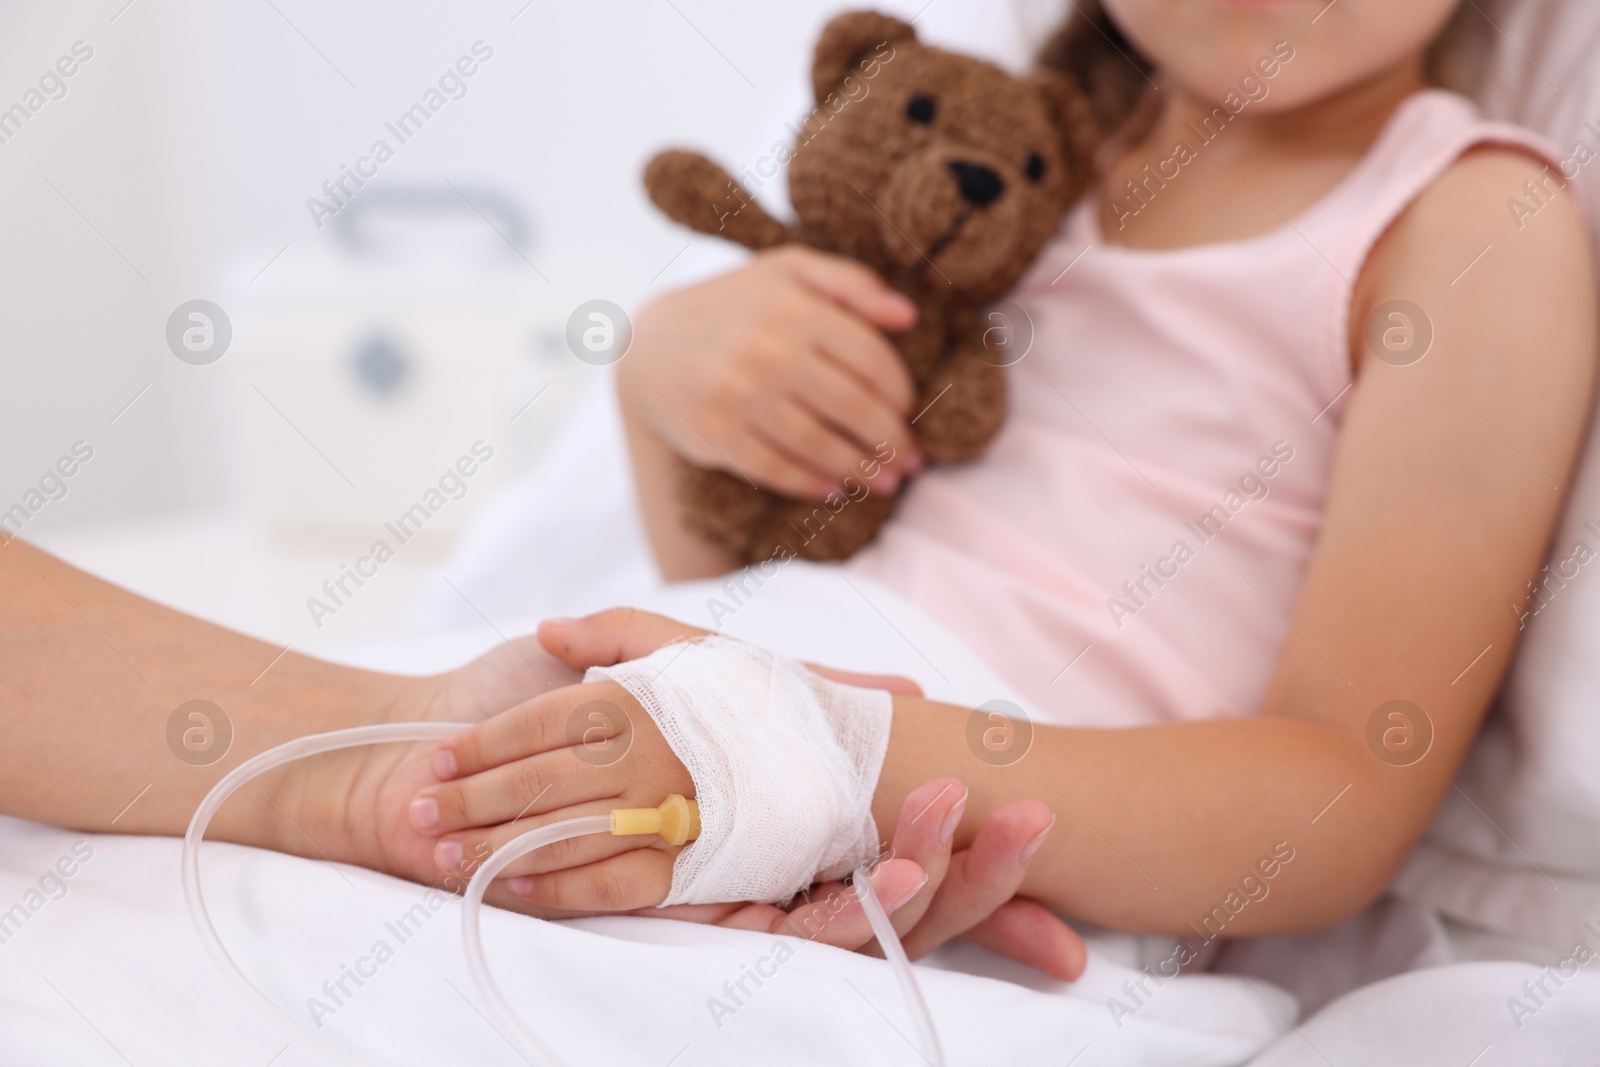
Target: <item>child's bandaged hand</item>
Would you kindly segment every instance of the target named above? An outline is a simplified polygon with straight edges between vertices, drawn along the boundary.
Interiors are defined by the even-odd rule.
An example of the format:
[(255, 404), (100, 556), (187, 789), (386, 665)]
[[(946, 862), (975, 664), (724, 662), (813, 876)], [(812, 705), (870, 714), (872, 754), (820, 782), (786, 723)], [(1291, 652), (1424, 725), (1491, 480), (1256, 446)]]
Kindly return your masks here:
[(871, 812), (872, 796), (888, 737), (891, 708), (888, 692), (835, 683), (797, 663), (730, 639), (709, 635), (591, 671), (588, 683), (552, 691), (442, 744), (433, 767), (443, 784), (420, 795), (413, 805), (413, 823), (425, 832), (444, 833), (435, 855), (441, 868), (459, 872), (463, 856), (479, 857), (538, 824), (625, 807), (654, 807), (668, 792), (694, 796), (700, 802), (701, 838), (679, 851), (653, 838), (590, 837), (528, 856), (509, 868), (505, 877), (551, 874), (534, 882), (535, 902), (560, 910), (757, 901), (782, 902), (817, 880), (841, 877), (877, 854), (879, 843)]
[[(433, 857), (440, 870), (466, 880), (485, 857), (522, 833), (549, 823), (626, 808), (654, 807), (669, 793), (694, 796), (693, 780), (649, 718), (621, 685), (606, 682), (562, 687), (497, 715), (447, 740), (434, 754), (432, 770), (441, 783), (421, 791), (411, 804), (411, 823), (425, 834), (440, 836)], [(540, 849), (514, 862), (500, 880), (537, 875), (527, 899), (545, 910), (583, 912), (624, 910), (661, 903), (670, 885), (676, 849), (655, 836), (588, 835)]]
[[(620, 685), (604, 682), (567, 687), (502, 713), (441, 745), (436, 771), (442, 782), (420, 791), (413, 805), (413, 822), (425, 833), (439, 838), (437, 857), (446, 870), (465, 876), (494, 849), (536, 825), (623, 807), (654, 806), (666, 792), (693, 794), (692, 779), (648, 715)], [(952, 856), (950, 841), (965, 802), (966, 791), (954, 779), (941, 779), (917, 789), (905, 800), (890, 849), (873, 868), (872, 883), (914, 958), (962, 934), (1066, 980), (1083, 969), (1083, 946), (1069, 927), (1037, 904), (1014, 897), (1034, 850), (1053, 819), (1045, 805), (1023, 800), (994, 810), (968, 849)], [(668, 898), (677, 852), (658, 838), (591, 835), (530, 854), (512, 865), (488, 893), (491, 903), (547, 916), (649, 909)], [(860, 947), (873, 936), (852, 892), (835, 883), (813, 886), (807, 900), (788, 911), (762, 904), (685, 904), (665, 909), (669, 917), (803, 936), (846, 948)], [(648, 613), (619, 610), (582, 620), (550, 621), (540, 627), (540, 640), (557, 658), (578, 669), (639, 659), (671, 641), (705, 632)], [(899, 677), (859, 675), (813, 667), (818, 674), (853, 685), (919, 696), (915, 684)]]

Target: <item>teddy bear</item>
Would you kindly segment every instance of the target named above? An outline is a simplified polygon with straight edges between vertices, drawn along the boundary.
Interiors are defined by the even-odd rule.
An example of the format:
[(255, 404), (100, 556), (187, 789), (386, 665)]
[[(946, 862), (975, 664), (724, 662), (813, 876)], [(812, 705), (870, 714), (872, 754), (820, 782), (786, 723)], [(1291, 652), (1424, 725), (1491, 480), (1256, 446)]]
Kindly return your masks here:
[[(670, 149), (652, 158), (643, 182), (654, 204), (676, 223), (759, 251), (795, 243), (862, 261), (916, 305), (915, 325), (891, 338), (916, 388), (910, 428), (925, 458), (945, 464), (979, 456), (1002, 424), (1006, 404), (1003, 356), (980, 313), (1017, 283), (1087, 184), (1098, 133), (1089, 99), (1069, 76), (1048, 70), (1020, 78), (979, 59), (923, 44), (906, 21), (874, 12), (849, 12), (828, 22), (815, 48), (811, 77), (816, 107), (797, 127), (793, 152), (781, 153), (796, 223), (789, 225), (768, 214), (723, 167), (698, 153)], [(758, 487), (738, 473), (683, 465), (676, 494), (685, 527), (748, 562), (775, 559), (843, 560), (870, 542), (894, 508), (895, 498), (870, 484), (888, 456), (886, 443), (823, 502), (790, 499)]]

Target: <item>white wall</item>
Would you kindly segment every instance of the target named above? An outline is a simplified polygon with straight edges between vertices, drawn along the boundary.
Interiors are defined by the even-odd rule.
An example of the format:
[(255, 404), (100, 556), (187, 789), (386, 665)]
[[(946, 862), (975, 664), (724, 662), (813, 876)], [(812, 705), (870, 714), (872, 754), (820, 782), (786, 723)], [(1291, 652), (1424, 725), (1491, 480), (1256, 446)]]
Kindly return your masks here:
[[(380, 171), (380, 183), (451, 181), (502, 188), (533, 216), (534, 244), (523, 283), (559, 302), (605, 296), (630, 306), (685, 241), (656, 217), (638, 190), (638, 170), (651, 149), (673, 140), (732, 155), (777, 89), (799, 85), (818, 4), (754, 5), (712, 0), (643, 0), (468, 3), (148, 0), (109, 0), (89, 5), (6, 5), (0, 20), (0, 108), (13, 103), (79, 39), (94, 49), (59, 100), (49, 101), (0, 152), (0, 510), (17, 501), (48, 465), (80, 437), (94, 445), (96, 457), (30, 525), (31, 535), (70, 524), (224, 501), (240, 492), (242, 441), (252, 424), (226, 364), (192, 367), (175, 360), (163, 340), (167, 316), (181, 301), (204, 296), (228, 305), (302, 271), (328, 248), (305, 208), (305, 199), (354, 159), (457, 58), (480, 38), (495, 50), (459, 99), (450, 103)], [(255, 287), (245, 281), (287, 244), (289, 248)], [(111, 418), (147, 384), (150, 388), (112, 425)], [(302, 426), (313, 440), (327, 430)]]

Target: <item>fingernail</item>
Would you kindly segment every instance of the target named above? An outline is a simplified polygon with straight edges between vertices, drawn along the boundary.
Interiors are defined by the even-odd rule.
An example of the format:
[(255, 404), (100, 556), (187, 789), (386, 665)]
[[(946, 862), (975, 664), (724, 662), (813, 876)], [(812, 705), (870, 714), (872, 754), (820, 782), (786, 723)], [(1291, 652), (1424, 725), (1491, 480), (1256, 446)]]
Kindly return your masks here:
[(418, 797), (411, 802), (410, 809), (410, 817), (413, 825), (419, 829), (426, 830), (431, 829), (437, 825), (439, 820), (439, 805), (433, 797)]
[(464, 856), (460, 842), (446, 840), (439, 843), (434, 850), (434, 858), (437, 866), (441, 869), (451, 871), (458, 869)]
[(886, 913), (892, 913), (906, 904), (925, 887), (929, 878), (925, 872), (920, 881), (906, 891), (900, 896), (890, 901), (884, 902), (883, 906)]
[(881, 480), (880, 491), (887, 493), (894, 493), (899, 487), (901, 483), (901, 475), (895, 471), (889, 470), (884, 470), (880, 476)]
[(1029, 863), (1044, 842), (1054, 825), (1056, 819), (1052, 818), (1051, 824), (1025, 844), (1019, 852), (1017, 861), (1020, 866)]
[(447, 749), (439, 749), (432, 758), (432, 769), (436, 777), (441, 780), (447, 780), (455, 777), (457, 773), (457, 764), (453, 753)]
[(532, 876), (520, 876), (505, 880), (505, 886), (512, 894), (525, 899), (531, 895), (533, 880)]
[(941, 826), (939, 839), (941, 846), (950, 844), (963, 815), (968, 795), (964, 793), (947, 814)]
[(546, 624), (565, 625), (573, 623), (577, 621), (574, 617), (550, 617), (543, 620)]

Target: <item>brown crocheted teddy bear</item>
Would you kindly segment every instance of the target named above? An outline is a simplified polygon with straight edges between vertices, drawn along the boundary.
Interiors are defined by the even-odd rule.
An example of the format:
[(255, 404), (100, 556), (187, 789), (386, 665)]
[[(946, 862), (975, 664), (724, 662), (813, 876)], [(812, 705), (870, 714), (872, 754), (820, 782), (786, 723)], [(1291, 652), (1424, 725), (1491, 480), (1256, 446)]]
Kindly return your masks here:
[[(662, 152), (647, 165), (644, 183), (655, 205), (679, 224), (759, 250), (795, 242), (862, 261), (918, 306), (917, 324), (893, 338), (917, 390), (911, 428), (923, 453), (933, 461), (958, 462), (977, 456), (998, 430), (1006, 404), (1001, 352), (986, 344), (980, 308), (1004, 295), (1024, 273), (1085, 185), (1096, 140), (1096, 124), (1087, 98), (1070, 78), (1050, 71), (1019, 79), (986, 62), (921, 44), (907, 22), (872, 12), (854, 12), (833, 18), (817, 43), (811, 77), (817, 106), (805, 120), (787, 162), (789, 194), (799, 223), (792, 228), (768, 215), (722, 167), (696, 152)], [(892, 496), (870, 487), (886, 448), (862, 464), (862, 479), (845, 478), (845, 493), (820, 502), (789, 499), (756, 487), (737, 473), (685, 467), (677, 489), (685, 526), (748, 561), (772, 558), (842, 559), (869, 542), (895, 506)]]

